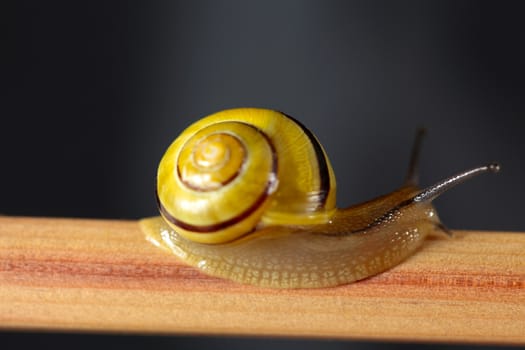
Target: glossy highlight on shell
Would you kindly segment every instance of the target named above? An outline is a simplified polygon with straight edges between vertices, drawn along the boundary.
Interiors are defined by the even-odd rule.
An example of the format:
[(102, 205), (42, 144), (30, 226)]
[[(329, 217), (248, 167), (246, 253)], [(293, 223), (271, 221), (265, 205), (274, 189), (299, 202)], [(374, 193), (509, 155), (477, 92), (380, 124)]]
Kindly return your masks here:
[(419, 248), (426, 236), (434, 232), (449, 233), (439, 220), (431, 201), (446, 190), (481, 173), (499, 171), (499, 166), (491, 164), (463, 172), (422, 190), (417, 187), (417, 166), (422, 131), (416, 139), (405, 185), (394, 192), (345, 209), (335, 208), (336, 185), (335, 176), (325, 151), (313, 133), (295, 119), (281, 112), (262, 109), (244, 108), (219, 112), (198, 121), (185, 130), (169, 147), (159, 165), (157, 180), (157, 201), (162, 216), (141, 220), (141, 226), (149, 241), (207, 274), (257, 286), (277, 288), (314, 288), (334, 286), (353, 282), (379, 273), (400, 263)]

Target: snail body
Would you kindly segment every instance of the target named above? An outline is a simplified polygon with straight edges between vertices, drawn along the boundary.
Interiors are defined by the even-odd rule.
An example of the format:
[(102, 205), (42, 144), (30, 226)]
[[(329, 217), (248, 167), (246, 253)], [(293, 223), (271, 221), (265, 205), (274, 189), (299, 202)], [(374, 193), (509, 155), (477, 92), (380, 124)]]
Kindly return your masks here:
[(173, 253), (185, 262), (210, 275), (264, 287), (285, 288), (310, 288), (327, 287), (350, 283), (377, 274), (398, 264), (416, 251), (430, 233), (444, 230), (431, 203), (433, 199), (452, 186), (478, 174), (500, 169), (494, 164), (472, 169), (442, 181), (424, 190), (418, 189), (415, 179), (420, 136), (414, 148), (409, 175), (401, 188), (387, 195), (344, 209), (335, 208), (336, 188), (335, 176), (327, 156), (316, 137), (298, 121), (278, 111), (248, 108), (222, 111), (198, 121), (183, 132), (170, 146), (160, 162), (157, 179), (157, 199), (162, 217), (141, 219), (141, 226), (150, 242)]

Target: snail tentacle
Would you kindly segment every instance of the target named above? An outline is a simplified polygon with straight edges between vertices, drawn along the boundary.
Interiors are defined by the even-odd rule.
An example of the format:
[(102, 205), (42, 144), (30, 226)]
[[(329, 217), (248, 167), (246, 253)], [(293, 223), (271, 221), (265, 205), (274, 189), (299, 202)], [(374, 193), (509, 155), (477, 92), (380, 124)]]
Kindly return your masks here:
[(408, 170), (404, 183), (404, 185), (408, 187), (412, 186), (414, 187), (418, 185), (419, 181), (419, 170), (420, 156), (422, 145), (423, 140), (426, 134), (426, 129), (422, 127), (417, 129), (416, 134), (412, 148), (410, 158)]
[(438, 222), (434, 224), (437, 231), (442, 233), (446, 235), (448, 237), (453, 237), (454, 235), (454, 233), (446, 226), (442, 223), (440, 222)]
[(500, 169), (500, 165), (497, 163), (492, 163), (487, 165), (474, 168), (467, 170), (447, 178), (433, 185), (428, 187), (415, 196), (411, 199), (414, 203), (423, 202), (429, 202), (433, 200), (439, 196), (453, 187), (470, 179), (478, 175), (489, 172), (493, 173), (497, 173)]

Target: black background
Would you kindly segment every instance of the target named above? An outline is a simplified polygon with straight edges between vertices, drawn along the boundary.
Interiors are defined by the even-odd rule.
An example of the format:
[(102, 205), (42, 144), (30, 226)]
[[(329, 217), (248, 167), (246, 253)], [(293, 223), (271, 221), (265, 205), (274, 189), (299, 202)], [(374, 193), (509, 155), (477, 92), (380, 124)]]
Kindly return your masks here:
[[(521, 2), (433, 1), (100, 1), (20, 1), (8, 5), (1, 14), (7, 35), (3, 52), (1, 122), (0, 214), (13, 215), (115, 218), (138, 218), (155, 214), (154, 182), (157, 163), (166, 147), (190, 122), (221, 109), (249, 106), (282, 110), (300, 120), (317, 135), (330, 157), (338, 180), (338, 204), (343, 207), (394, 190), (403, 180), (413, 135), (419, 125), (429, 129), (423, 152), (421, 180), (425, 185), (463, 169), (496, 160), (503, 164), (502, 173), (473, 180), (435, 201), (444, 224), (454, 229), (523, 230), (523, 197), (525, 193), (524, 137), (525, 99), (525, 32)], [(1, 335), (7, 344), (23, 341), (93, 342), (97, 345), (120, 342), (167, 344), (211, 344), (244, 347), (246, 339), (195, 338), (118, 338), (90, 336)], [(250, 346), (333, 348), (364, 348), (385, 345), (376, 343), (275, 341), (258, 339), (249, 342)]]

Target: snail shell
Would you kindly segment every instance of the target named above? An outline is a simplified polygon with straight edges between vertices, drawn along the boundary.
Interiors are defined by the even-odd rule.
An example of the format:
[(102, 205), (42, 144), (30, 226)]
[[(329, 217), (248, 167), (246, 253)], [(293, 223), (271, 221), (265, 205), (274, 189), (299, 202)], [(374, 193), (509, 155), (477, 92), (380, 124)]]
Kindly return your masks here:
[(187, 263), (208, 274), (258, 286), (280, 288), (307, 288), (326, 287), (349, 283), (374, 275), (398, 264), (418, 248), (429, 233), (446, 230), (439, 220), (431, 201), (449, 188), (480, 173), (499, 170), (496, 164), (475, 168), (444, 180), (422, 191), (416, 187), (417, 158), (421, 137), (417, 137), (407, 181), (400, 189), (389, 194), (345, 209), (337, 209), (335, 176), (325, 152), (316, 137), (298, 121), (278, 111), (247, 108), (222, 111), (198, 121), (183, 132), (169, 147), (159, 165), (157, 183), (157, 199), (162, 217), (142, 219), (141, 226), (150, 242), (173, 253)]
[(329, 161), (322, 147), (313, 134), (295, 120), (277, 111), (258, 109), (234, 109), (220, 112), (203, 119), (192, 125), (173, 142), (159, 164), (157, 194), (160, 211), (168, 223), (180, 234), (193, 241), (205, 243), (225, 243), (251, 232), (257, 225), (303, 224), (326, 223), (335, 213), (336, 190), (335, 177)]

